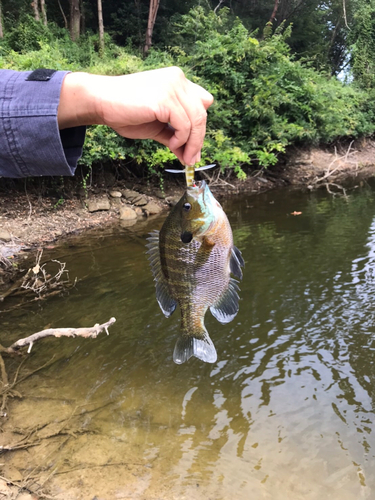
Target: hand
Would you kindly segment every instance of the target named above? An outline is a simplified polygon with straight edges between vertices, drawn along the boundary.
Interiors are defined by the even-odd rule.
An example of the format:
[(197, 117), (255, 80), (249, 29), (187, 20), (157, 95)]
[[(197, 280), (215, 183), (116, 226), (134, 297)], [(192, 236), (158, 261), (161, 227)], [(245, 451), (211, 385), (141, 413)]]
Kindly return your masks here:
[(114, 77), (82, 73), (70, 73), (65, 77), (62, 88), (58, 113), (58, 120), (60, 129), (78, 125), (101, 124), (107, 125), (126, 138), (153, 139), (167, 146), (184, 164), (193, 165), (199, 160), (206, 129), (207, 108), (213, 103), (213, 96), (201, 87), (188, 80), (180, 68), (173, 67)]

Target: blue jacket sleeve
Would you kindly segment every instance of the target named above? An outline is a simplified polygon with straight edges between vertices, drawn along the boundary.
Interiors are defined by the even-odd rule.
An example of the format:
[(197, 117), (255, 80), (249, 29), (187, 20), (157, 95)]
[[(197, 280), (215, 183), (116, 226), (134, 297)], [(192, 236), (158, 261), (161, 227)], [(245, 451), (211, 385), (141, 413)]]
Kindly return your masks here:
[(73, 176), (77, 162), (81, 155), (85, 136), (85, 127), (77, 127), (59, 131), (57, 120), (57, 112), (62, 82), (67, 72), (61, 71), (55, 72), (49, 81), (31, 81), (25, 80), (32, 72), (20, 72), (9, 70), (0, 70), (0, 176), (7, 177), (52, 176)]

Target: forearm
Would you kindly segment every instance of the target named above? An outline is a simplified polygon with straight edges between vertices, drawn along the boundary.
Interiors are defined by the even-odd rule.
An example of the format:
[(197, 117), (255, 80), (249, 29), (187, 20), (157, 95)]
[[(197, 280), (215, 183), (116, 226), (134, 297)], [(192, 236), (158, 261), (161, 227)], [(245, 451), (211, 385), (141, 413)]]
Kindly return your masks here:
[(76, 73), (68, 73), (65, 77), (62, 83), (57, 116), (58, 124), (60, 130), (78, 126), (99, 124), (103, 124), (103, 120), (100, 117), (98, 110), (97, 88), (105, 87), (105, 80), (109, 78), (98, 75), (92, 75), (81, 71)]

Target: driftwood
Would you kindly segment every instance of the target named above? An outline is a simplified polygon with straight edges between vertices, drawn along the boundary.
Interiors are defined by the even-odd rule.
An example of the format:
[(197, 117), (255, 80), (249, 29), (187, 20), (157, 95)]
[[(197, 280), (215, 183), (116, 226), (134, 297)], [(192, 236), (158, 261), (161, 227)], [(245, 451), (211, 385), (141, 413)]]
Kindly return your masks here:
[(108, 328), (117, 320), (113, 316), (110, 320), (102, 324), (96, 324), (92, 327), (80, 328), (54, 328), (46, 329), (19, 340), (8, 347), (4, 347), (0, 344), (0, 396), (2, 399), (0, 406), (0, 416), (6, 416), (7, 397), (22, 397), (20, 393), (14, 390), (15, 386), (33, 374), (51, 364), (53, 359), (34, 371), (20, 378), (18, 376), (22, 365), (26, 358), (20, 364), (16, 372), (13, 382), (10, 383), (3, 358), (1, 353), (12, 354), (16, 354), (23, 347), (28, 346), (27, 352), (30, 353), (33, 345), (36, 341), (49, 336), (57, 337), (71, 337), (96, 338), (104, 329), (109, 336)]
[(28, 352), (29, 354), (34, 343), (39, 340), (48, 336), (59, 337), (75, 337), (77, 336), (85, 338), (96, 338), (104, 329), (109, 336), (108, 328), (117, 320), (113, 317), (110, 320), (102, 324), (96, 324), (92, 327), (72, 328), (54, 328), (46, 329), (31, 335), (25, 338), (18, 340), (10, 346), (6, 348), (4, 347), (0, 347), (0, 352), (11, 354), (16, 353), (19, 349), (28, 345)]

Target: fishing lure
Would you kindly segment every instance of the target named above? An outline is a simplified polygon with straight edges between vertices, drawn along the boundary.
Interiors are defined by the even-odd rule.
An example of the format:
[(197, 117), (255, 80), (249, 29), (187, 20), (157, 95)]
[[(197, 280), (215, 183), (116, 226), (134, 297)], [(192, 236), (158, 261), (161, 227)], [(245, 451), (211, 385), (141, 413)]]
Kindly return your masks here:
[(181, 170), (166, 169), (167, 172), (172, 173), (185, 173), (185, 176), (187, 187), (194, 187), (195, 185), (195, 181), (194, 177), (195, 171), (199, 171), (206, 170), (212, 168), (216, 166), (216, 164), (212, 164), (204, 166), (195, 168), (194, 166), (186, 166), (185, 169)]

